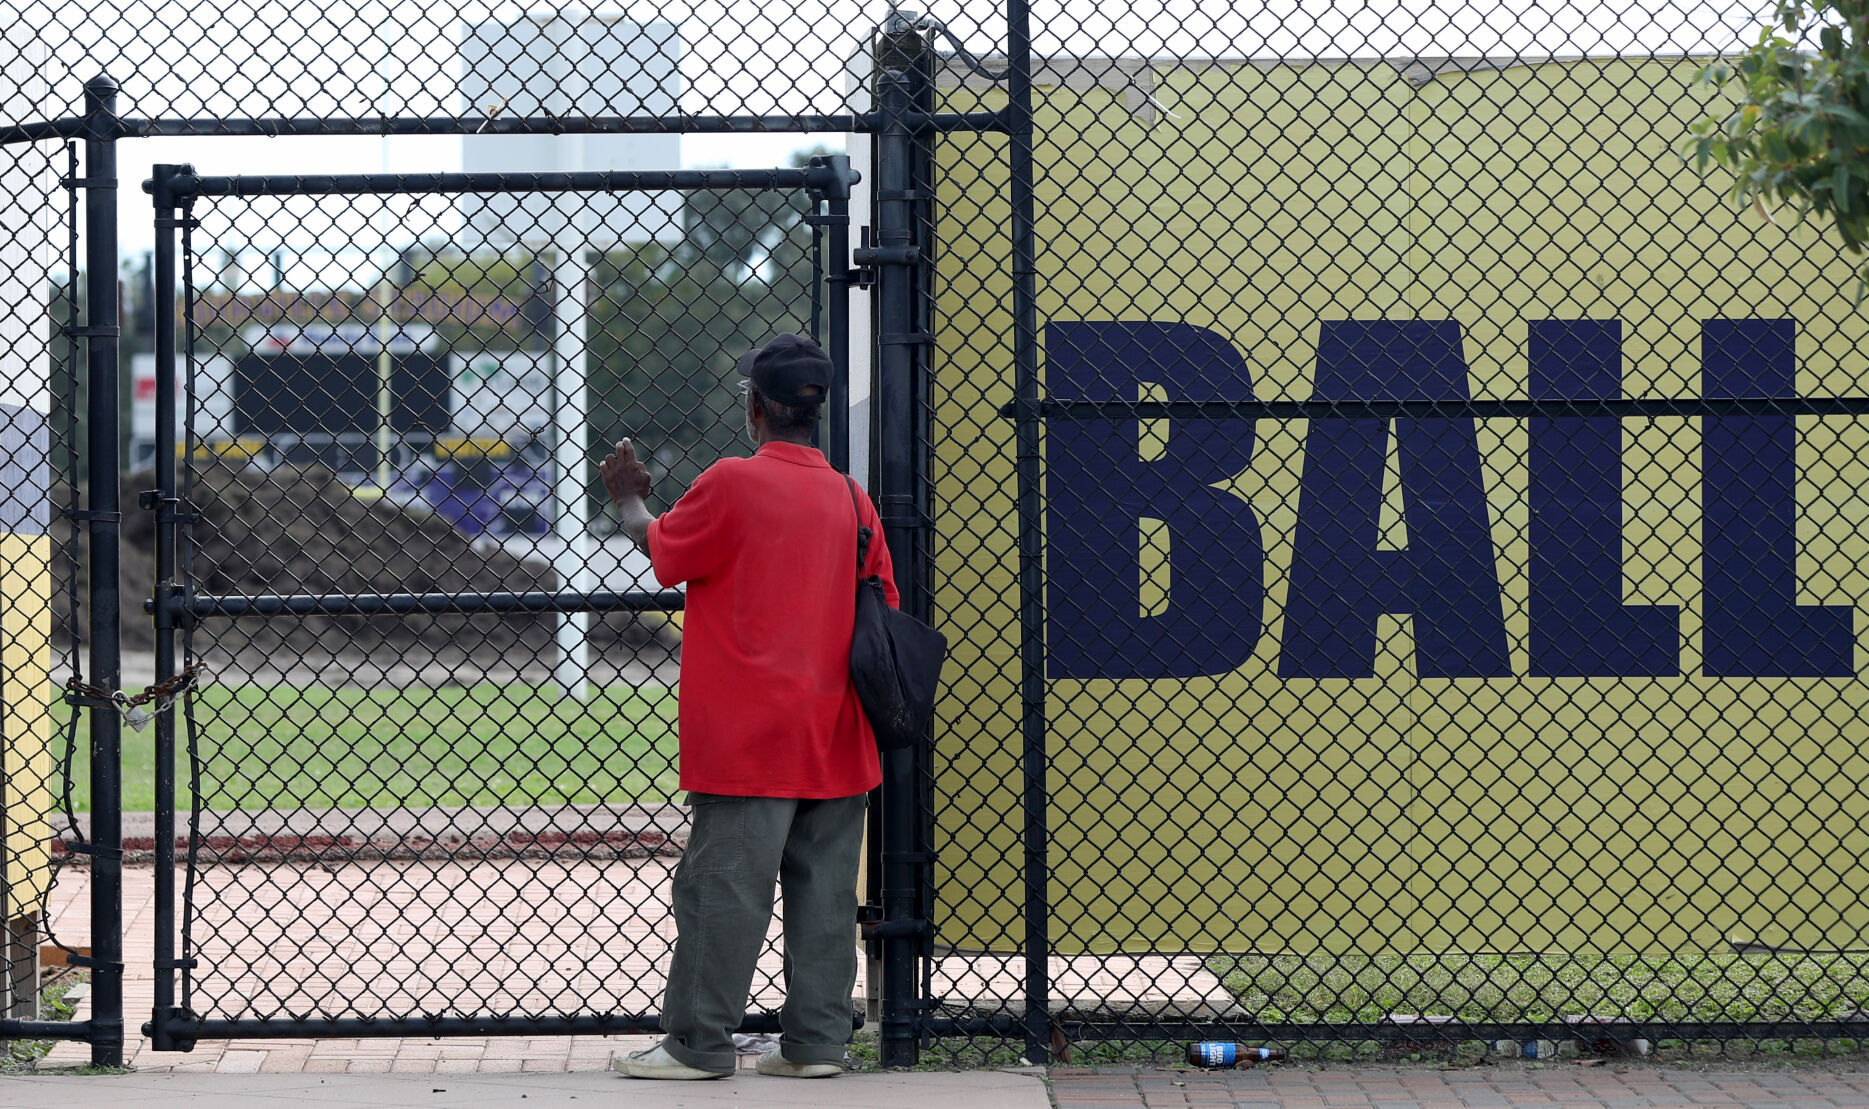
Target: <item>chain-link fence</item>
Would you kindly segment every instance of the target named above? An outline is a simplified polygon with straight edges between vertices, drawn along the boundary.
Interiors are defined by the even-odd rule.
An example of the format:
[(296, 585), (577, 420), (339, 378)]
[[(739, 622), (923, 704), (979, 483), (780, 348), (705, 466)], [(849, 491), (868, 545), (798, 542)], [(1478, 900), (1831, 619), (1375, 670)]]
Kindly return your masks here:
[[(1092, 25), (1033, 62), (1036, 330), (1043, 368), (1019, 361), (1018, 231), (999, 214), (1021, 187), (998, 136), (943, 136), (934, 147), (936, 608), (959, 641), (934, 771), (936, 933), (930, 997), (956, 1033), (1024, 1028), (1033, 1044), (1251, 1038), (1643, 1046), (1670, 1037), (1853, 1037), (1864, 991), (1862, 872), (1852, 844), (1865, 798), (1854, 624), (1862, 389), (1851, 264), (1809, 227), (1788, 231), (1737, 211), (1682, 158), (1682, 134), (1722, 103), (1694, 83), (1719, 21), (1534, 35), (1523, 21), (1437, 35), (1434, 20), (1295, 35), (1239, 13), (1239, 26), (1179, 24), (1160, 52)], [(991, 83), (947, 58), (932, 63), (936, 108), (993, 97)]]
[[(54, 419), (48, 365), (69, 366), (75, 351), (61, 330), (70, 322), (77, 271), (75, 260), (52, 248), (73, 198), (57, 186), (71, 165), (65, 144), (33, 143), (9, 148), (0, 158), (0, 172), (21, 232), (0, 254), (0, 302), (23, 307), (9, 319), (0, 368), (0, 470), (0, 598), (0, 742), (0, 925), (0, 1019), (38, 1020), (47, 899), (53, 876), (51, 816), (61, 808), (51, 792), (53, 763), (69, 756), (68, 739), (48, 689), (57, 656), (73, 650), (68, 610), (56, 609), (53, 596), (72, 596), (79, 587), (67, 529), (54, 520), (72, 486), (81, 433), (70, 417)], [(61, 411), (71, 412), (70, 397), (64, 397)]]
[[(45, 526), (21, 534), (6, 664), (39, 721), (7, 718), (6, 887), (31, 949), (44, 934), (53, 814), (87, 807), (91, 938), (59, 931), (97, 988), (88, 1024), (0, 1028), (87, 1039), (115, 1060), (113, 1015), (147, 1012), (160, 1049), (201, 1036), (649, 1028), (669, 933), (662, 890), (686, 824), (672, 791), (679, 609), (606, 523), (587, 459), (624, 432), (651, 446), (666, 498), (737, 441), (731, 358), (775, 330), (814, 330), (850, 370), (824, 443), (874, 491), (908, 606), (936, 619), (955, 646), (931, 748), (886, 760), (864, 915), (883, 1059), (1146, 1055), (1191, 1038), (1521, 1043), (1862, 1037), (1866, 688), (1856, 677), (1863, 389), (1852, 267), (1817, 231), (1739, 212), (1684, 159), (1691, 123), (1728, 105), (1694, 78), (1707, 59), (1753, 40), (1762, 12), (1706, 4), (1646, 14), (1591, 7), (1059, 5), (917, 11), (842, 1), (777, 8), (734, 3), (544, 16), (479, 5), (248, 5), (209, 15), (177, 6), (15, 4), (7, 156), (23, 227), (7, 260), (9, 380), (23, 383), (16, 489)], [(197, 135), (157, 183), (150, 417), (118, 431), (115, 158)], [(461, 174), (252, 174), (232, 136), (269, 136), (285, 162), (320, 136), (464, 136)], [(790, 169), (679, 173), (673, 135), (840, 132), (860, 184), (829, 153)], [(156, 953), (147, 996), (122, 997), (123, 817), (152, 812)], [(47, 664), (58, 572), (74, 588), (64, 635), (91, 650), (65, 717)], [(89, 545), (61, 564), (49, 511), (78, 490), (63, 518)], [(602, 140), (637, 139), (632, 170), (595, 170)], [(89, 762), (56, 772), (64, 719)], [(122, 459), (155, 468), (119, 488)], [(153, 705), (149, 733), (118, 722)]]

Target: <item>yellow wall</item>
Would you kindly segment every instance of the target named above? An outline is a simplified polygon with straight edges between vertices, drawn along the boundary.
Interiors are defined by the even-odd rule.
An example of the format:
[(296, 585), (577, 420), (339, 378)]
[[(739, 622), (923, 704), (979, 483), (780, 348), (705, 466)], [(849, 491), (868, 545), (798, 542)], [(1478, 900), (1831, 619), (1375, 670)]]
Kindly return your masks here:
[(43, 904), (50, 873), (46, 847), (50, 832), (44, 816), (53, 808), (48, 786), (52, 732), (48, 704), (51, 625), (49, 564), (51, 549), (49, 536), (0, 535), (0, 725), (4, 730), (6, 780), (0, 800), (6, 819), (8, 878), (4, 909), (7, 920), (35, 911)]
[[(1053, 940), (1058, 950), (1359, 951), (1717, 948), (1736, 935), (1817, 947), (1858, 947), (1869, 918), (1868, 686), (1859, 680), (1701, 678), (1699, 419), (1624, 420), (1624, 601), (1681, 606), (1681, 678), (1417, 680), (1408, 618), (1382, 620), (1375, 679), (1280, 680), (1276, 670), (1306, 431), (1303, 422), (1259, 421), (1255, 461), (1230, 487), (1257, 510), (1266, 547), (1266, 631), (1251, 662), (1226, 676), (1156, 681), (1054, 680), (1048, 685)], [(1152, 120), (1122, 88), (1046, 86), (1038, 108), (1039, 320), (1178, 320), (1226, 335), (1250, 364), (1261, 400), (1308, 397), (1321, 320), (1457, 320), (1475, 398), (1524, 398), (1528, 320), (1621, 319), (1625, 396), (1698, 397), (1703, 319), (1795, 318), (1801, 395), (1860, 394), (1865, 314), (1852, 308), (1853, 268), (1815, 229), (1771, 226), (1730, 206), (1722, 177), (1704, 182), (1679, 155), (1711, 96), (1691, 86), (1696, 62), (1611, 60), (1444, 74), (1415, 87), (1386, 65), (1204, 66), (1155, 70)], [(937, 748), (943, 943), (1013, 949), (1023, 935), (1013, 428), (995, 412), (1013, 397), (1005, 138), (945, 137), (938, 149), (937, 610), (954, 646)], [(1860, 522), (1869, 517), (1869, 433), (1858, 419), (1799, 417), (1798, 603), (1856, 605), (1859, 639), (1869, 587)], [(1526, 674), (1526, 440), (1523, 420), (1482, 421), (1479, 440), (1515, 675)], [(1139, 452), (1159, 449), (1160, 424), (1145, 426)], [(1146, 608), (1172, 581), (1138, 586)]]

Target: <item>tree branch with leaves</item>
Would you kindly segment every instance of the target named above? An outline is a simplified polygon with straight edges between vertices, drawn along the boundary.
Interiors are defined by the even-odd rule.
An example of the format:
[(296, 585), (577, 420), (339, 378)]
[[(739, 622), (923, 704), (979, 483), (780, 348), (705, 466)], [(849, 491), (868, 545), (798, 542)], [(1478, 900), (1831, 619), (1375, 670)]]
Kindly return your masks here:
[[(1730, 193), (1737, 204), (1749, 204), (1768, 220), (1767, 203), (1788, 205), (1800, 216), (1829, 220), (1847, 253), (1861, 258), (1869, 244), (1869, 0), (1779, 0), (1774, 21), (1762, 30), (1758, 43), (1739, 57), (1712, 62), (1699, 72), (1698, 82), (1737, 93), (1737, 108), (1724, 116), (1709, 115), (1694, 124), (1696, 164), (1703, 174), (1713, 162), (1730, 169), (1737, 176)], [(1869, 285), (1869, 263), (1860, 268), (1855, 300), (1860, 304)], [(1817, 49), (1807, 49), (1814, 31)]]

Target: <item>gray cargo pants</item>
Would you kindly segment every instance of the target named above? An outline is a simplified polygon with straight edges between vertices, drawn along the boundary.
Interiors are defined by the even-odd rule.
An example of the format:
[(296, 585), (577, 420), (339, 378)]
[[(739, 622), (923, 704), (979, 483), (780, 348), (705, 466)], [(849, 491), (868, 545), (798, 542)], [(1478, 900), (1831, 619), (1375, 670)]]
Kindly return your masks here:
[(867, 796), (813, 800), (692, 794), (692, 828), (672, 883), (677, 935), (662, 1012), (665, 1050), (686, 1066), (728, 1072), (737, 1066), (732, 1034), (742, 1023), (758, 958), (772, 918), (775, 875), (784, 894), (784, 981), (786, 996), (781, 1012), (781, 1055), (791, 1063), (842, 1063), (852, 1032), (852, 995), (856, 971), (856, 890)]

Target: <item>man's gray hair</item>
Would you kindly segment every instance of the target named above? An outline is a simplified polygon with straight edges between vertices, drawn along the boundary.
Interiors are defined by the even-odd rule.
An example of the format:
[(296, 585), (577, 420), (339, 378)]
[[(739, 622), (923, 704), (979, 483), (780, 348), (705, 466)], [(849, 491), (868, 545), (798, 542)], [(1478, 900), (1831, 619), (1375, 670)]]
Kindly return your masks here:
[(771, 428), (776, 432), (791, 434), (809, 431), (818, 424), (823, 402), (806, 406), (798, 406), (782, 404), (762, 394), (749, 382), (747, 386), (748, 394), (757, 398)]

